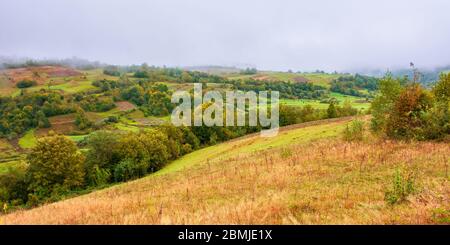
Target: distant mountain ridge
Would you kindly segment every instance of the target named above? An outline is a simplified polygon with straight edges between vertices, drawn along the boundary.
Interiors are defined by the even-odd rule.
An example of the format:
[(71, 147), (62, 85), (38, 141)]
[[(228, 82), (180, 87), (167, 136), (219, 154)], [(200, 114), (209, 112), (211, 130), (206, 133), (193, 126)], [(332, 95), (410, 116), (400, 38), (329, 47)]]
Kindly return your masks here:
[[(442, 66), (433, 68), (429, 68), (421, 69), (419, 66), (418, 70), (421, 75), (419, 82), (426, 86), (429, 86), (439, 79), (440, 73), (446, 73), (450, 72), (450, 65), (445, 65), (447, 66)], [(413, 70), (409, 68), (403, 68), (399, 69), (386, 70), (378, 69), (366, 69), (357, 71), (353, 71), (353, 72), (365, 75), (373, 76), (378, 77), (383, 77), (388, 71), (395, 77), (401, 77), (406, 76), (410, 79), (414, 78), (413, 77)]]

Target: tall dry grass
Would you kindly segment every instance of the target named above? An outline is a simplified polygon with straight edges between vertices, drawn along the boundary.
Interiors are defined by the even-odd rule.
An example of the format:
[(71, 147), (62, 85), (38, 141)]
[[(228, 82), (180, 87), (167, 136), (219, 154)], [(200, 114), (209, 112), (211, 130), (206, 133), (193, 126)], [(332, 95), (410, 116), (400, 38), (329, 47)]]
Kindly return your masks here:
[[(328, 139), (304, 144), (240, 155), (226, 160), (214, 161), (206, 161), (193, 169), (160, 176), (152, 176), (79, 197), (25, 211), (20, 211), (0, 217), (0, 222), (6, 224), (412, 224), (423, 224), (444, 222), (450, 208), (450, 190), (448, 170), (450, 147), (447, 143), (406, 143), (386, 141), (347, 142), (337, 139)], [(388, 205), (384, 200), (384, 194), (390, 188), (394, 172), (399, 168), (416, 172), (418, 192), (410, 196), (406, 202), (395, 205)]]

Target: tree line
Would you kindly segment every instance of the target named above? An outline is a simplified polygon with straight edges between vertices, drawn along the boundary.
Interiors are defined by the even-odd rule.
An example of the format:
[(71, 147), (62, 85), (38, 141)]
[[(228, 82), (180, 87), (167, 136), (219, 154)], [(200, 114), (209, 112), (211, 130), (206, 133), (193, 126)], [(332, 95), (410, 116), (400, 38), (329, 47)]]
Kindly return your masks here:
[(359, 74), (355, 74), (354, 76), (350, 75), (346, 76), (342, 76), (332, 81), (330, 89), (331, 91), (343, 94), (361, 97), (372, 96), (361, 92), (359, 91), (365, 89), (370, 92), (375, 92), (378, 88), (379, 79), (374, 77), (364, 76)]

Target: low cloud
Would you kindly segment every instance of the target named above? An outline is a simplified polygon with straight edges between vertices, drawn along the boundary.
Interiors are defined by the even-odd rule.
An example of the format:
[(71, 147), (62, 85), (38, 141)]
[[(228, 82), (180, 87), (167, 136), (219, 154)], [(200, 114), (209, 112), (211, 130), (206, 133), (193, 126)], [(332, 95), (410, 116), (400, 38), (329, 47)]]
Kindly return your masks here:
[(448, 13), (450, 2), (445, 0), (413, 1), (400, 0), (396, 1), (379, 0), (375, 1), (326, 0), (312, 1), (241, 1), (235, 0), (219, 1), (197, 0), (154, 0), (148, 1), (132, 0), (122, 1), (100, 0), (93, 1), (83, 0), (58, 1), (54, 0), (2, 0), (0, 4), (0, 55), (40, 58), (64, 58), (74, 56), (116, 64), (139, 64), (145, 62), (156, 65), (182, 66), (203, 65), (253, 65), (260, 69), (293, 70), (304, 70), (322, 69), (330, 71), (366, 68), (382, 68), (407, 67), (410, 61), (414, 61), (418, 67), (430, 67), (450, 64), (450, 52), (448, 48), (450, 41), (450, 17)]

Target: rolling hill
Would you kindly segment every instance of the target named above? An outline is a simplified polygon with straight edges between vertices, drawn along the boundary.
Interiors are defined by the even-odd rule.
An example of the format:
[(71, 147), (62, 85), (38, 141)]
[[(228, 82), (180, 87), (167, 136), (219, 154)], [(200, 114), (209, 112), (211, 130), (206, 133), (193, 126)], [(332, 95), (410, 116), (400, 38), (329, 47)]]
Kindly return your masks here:
[[(361, 142), (346, 142), (341, 139), (341, 132), (352, 118), (340, 118), (293, 125), (281, 129), (278, 136), (271, 138), (261, 138), (258, 134), (250, 135), (196, 151), (174, 161), (161, 170), (144, 178), (125, 183), (84, 195), (29, 210), (17, 211), (0, 217), (0, 223), (7, 224), (292, 224), (374, 224), (408, 223), (448, 223), (450, 188), (448, 170), (448, 157), (450, 150), (448, 143), (421, 142), (410, 143), (382, 140), (369, 135)], [(414, 173), (413, 183), (417, 190), (400, 204), (390, 205), (385, 200), (386, 193), (392, 188), (396, 173)]]
[(229, 79), (250, 79), (248, 78), (259, 80), (271, 80), (297, 82), (309, 82), (326, 87), (329, 87), (332, 80), (342, 76), (342, 74), (315, 73), (301, 73), (283, 72), (265, 71), (261, 71), (256, 74), (247, 74), (233, 73), (223, 74)]
[(48, 89), (57, 90), (66, 93), (75, 93), (95, 89), (92, 85), (92, 82), (96, 80), (106, 79), (117, 80), (116, 77), (104, 75), (101, 69), (93, 69), (84, 71), (73, 68), (61, 66), (38, 66), (34, 67), (29, 67), (17, 68), (0, 70), (0, 96), (6, 96), (11, 95), (16, 96), (20, 93), (20, 89), (16, 87), (17, 83), (22, 80), (31, 80), (36, 81), (36, 86), (23, 89), (26, 91), (38, 91), (41, 89)]

